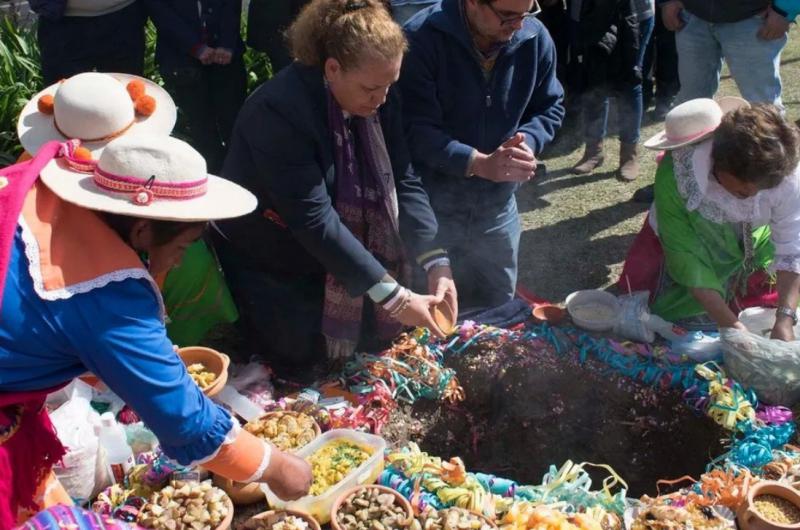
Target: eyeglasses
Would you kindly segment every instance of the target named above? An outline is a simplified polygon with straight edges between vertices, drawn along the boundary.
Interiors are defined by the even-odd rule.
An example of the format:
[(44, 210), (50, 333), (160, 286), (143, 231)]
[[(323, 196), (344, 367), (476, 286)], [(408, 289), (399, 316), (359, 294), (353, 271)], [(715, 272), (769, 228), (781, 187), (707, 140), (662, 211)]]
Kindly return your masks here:
[(541, 13), (541, 8), (539, 5), (538, 1), (534, 0), (534, 5), (530, 12), (519, 15), (511, 15), (513, 16), (504, 15), (500, 12), (492, 5), (492, 1), (491, 0), (485, 4), (495, 15), (503, 26), (512, 25), (516, 24), (525, 20), (536, 16)]

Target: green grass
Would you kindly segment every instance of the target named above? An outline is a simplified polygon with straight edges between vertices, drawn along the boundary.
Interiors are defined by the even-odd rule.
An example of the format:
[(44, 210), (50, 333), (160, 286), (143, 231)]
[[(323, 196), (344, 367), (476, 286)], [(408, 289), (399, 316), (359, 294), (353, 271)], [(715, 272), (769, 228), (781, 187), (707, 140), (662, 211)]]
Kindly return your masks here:
[[(582, 176), (570, 175), (568, 171), (582, 155), (581, 136), (575, 120), (569, 120), (559, 133), (557, 140), (544, 155), (549, 175), (546, 180), (526, 187), (518, 194), (523, 230), (520, 253), (520, 281), (539, 295), (559, 301), (576, 289), (605, 287), (616, 281), (627, 250), (643, 222), (647, 206), (630, 202), (630, 198), (638, 188), (653, 182), (655, 167), (655, 152), (643, 150), (641, 158), (642, 167), (639, 179), (631, 184), (617, 181), (614, 174), (618, 167), (619, 143), (615, 135), (606, 140), (606, 163), (594, 174)], [(800, 117), (800, 33), (794, 26), (782, 58), (783, 101), (792, 122)], [(738, 89), (725, 70), (719, 95), (739, 95)], [(643, 141), (662, 129), (662, 123), (652, 123), (646, 118), (641, 137)], [(611, 132), (616, 130), (612, 110), (609, 125)]]

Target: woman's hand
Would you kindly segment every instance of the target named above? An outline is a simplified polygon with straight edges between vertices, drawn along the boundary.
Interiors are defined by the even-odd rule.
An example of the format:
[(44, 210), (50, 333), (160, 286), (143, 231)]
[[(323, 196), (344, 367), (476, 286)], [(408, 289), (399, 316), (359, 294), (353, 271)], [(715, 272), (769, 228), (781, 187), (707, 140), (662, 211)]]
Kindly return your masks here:
[(261, 478), (261, 482), (266, 482), (272, 492), (281, 499), (287, 501), (295, 500), (306, 495), (310, 488), (312, 481), (312, 474), (310, 465), (304, 460), (298, 457), (279, 450), (273, 446), (269, 465)]
[(785, 341), (787, 342), (795, 340), (795, 337), (792, 319), (785, 315), (779, 315), (776, 316), (776, 320), (769, 338)]
[(428, 281), (428, 292), (436, 298), (437, 303), (443, 300), (446, 300), (453, 312), (454, 323), (458, 316), (458, 300), (456, 287), (452, 275), (452, 269), (448, 266), (434, 266), (429, 270), (427, 275)]
[(445, 336), (439, 329), (432, 317), (431, 308), (439, 302), (434, 296), (428, 295), (421, 295), (408, 290), (405, 296), (409, 297), (407, 302), (400, 302), (406, 305), (400, 312), (392, 315), (396, 320), (407, 326), (422, 327), (428, 328), (433, 334), (439, 338), (445, 338)]

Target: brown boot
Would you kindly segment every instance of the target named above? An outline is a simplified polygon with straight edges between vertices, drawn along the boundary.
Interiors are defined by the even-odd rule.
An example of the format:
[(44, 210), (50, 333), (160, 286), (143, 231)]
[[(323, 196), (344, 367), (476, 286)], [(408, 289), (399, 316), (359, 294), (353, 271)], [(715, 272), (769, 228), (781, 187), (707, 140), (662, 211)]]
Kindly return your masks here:
[(637, 179), (639, 172), (638, 151), (638, 147), (636, 143), (621, 143), (620, 148), (620, 159), (619, 178), (625, 181), (633, 181)]
[(602, 139), (600, 142), (586, 143), (584, 155), (581, 159), (572, 169), (572, 174), (589, 174), (604, 163), (604, 159), (603, 144)]

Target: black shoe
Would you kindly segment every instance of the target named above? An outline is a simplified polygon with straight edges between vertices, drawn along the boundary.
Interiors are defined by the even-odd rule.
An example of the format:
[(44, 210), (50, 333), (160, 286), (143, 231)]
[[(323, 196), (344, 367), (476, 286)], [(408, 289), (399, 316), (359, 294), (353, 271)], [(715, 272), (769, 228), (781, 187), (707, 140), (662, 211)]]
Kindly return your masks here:
[(652, 203), (654, 199), (654, 185), (648, 185), (637, 190), (634, 194), (632, 200), (638, 203)]

